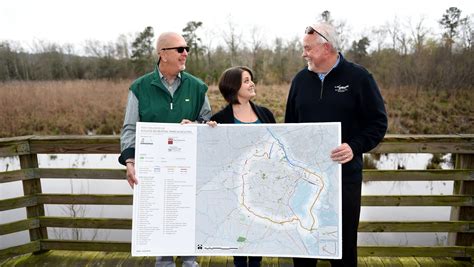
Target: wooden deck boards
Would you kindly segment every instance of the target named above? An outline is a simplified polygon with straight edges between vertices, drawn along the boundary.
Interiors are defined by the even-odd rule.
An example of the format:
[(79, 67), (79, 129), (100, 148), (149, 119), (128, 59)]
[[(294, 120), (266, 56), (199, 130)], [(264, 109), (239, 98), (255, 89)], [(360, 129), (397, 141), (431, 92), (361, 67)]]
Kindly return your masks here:
[[(154, 267), (155, 257), (131, 257), (130, 253), (120, 252), (73, 251), (51, 250), (40, 254), (27, 254), (0, 261), (0, 266), (30, 267), (31, 266), (75, 266), (79, 267), (83, 266), (96, 267), (119, 266), (135, 266)], [(472, 262), (457, 261), (451, 258), (442, 257), (438, 258), (430, 257), (359, 257), (358, 266), (473, 266)], [(197, 260), (201, 267), (233, 267), (232, 257), (198, 257)], [(262, 262), (262, 267), (286, 267), (293, 266), (291, 258), (279, 258), (265, 257)], [(330, 266), (328, 261), (321, 260), (319, 266)], [(181, 260), (177, 259), (177, 266), (181, 266)]]

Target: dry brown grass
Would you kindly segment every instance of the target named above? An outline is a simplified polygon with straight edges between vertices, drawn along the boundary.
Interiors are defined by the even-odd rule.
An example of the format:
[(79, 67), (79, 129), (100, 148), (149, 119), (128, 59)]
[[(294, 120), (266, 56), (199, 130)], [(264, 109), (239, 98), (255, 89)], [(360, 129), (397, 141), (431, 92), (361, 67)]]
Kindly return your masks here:
[(415, 90), (411, 88), (383, 90), (382, 91), (386, 104), (387, 111), (389, 118), (389, 133), (414, 134), (459, 134), (474, 133), (474, 90), (470, 89), (461, 90), (421, 91), (417, 94)]
[[(36, 134), (41, 135), (84, 134), (118, 134), (121, 128), (130, 80), (116, 81), (79, 81), (17, 82), (0, 83), (0, 137), (6, 137)], [(435, 134), (474, 133), (474, 107), (472, 103), (474, 96), (473, 90), (443, 91), (438, 93), (431, 91), (420, 91), (417, 97), (414, 90), (406, 89), (381, 90), (386, 102), (389, 119), (389, 133)], [(257, 94), (256, 103), (267, 107), (273, 111), (278, 122), (283, 122), (286, 101), (289, 85), (257, 85)], [(214, 113), (226, 105), (216, 86), (210, 86), (208, 93)]]
[(48, 81), (46, 82), (12, 82), (0, 84), (0, 93), (1, 97), (0, 108), (0, 121), (2, 126), (0, 130), (0, 137), (36, 134), (50, 135), (71, 134), (87, 134), (91, 133), (102, 134), (115, 134), (120, 132), (128, 88), (130, 81), (111, 82), (107, 81)]

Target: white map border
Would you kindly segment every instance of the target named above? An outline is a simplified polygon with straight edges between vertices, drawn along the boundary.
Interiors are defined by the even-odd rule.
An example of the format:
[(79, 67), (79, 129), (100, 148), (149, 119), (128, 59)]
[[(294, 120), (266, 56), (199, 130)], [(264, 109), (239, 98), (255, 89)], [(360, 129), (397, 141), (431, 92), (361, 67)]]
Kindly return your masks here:
[[(285, 148), (283, 142), (279, 141), (277, 136), (273, 136), (274, 143), (264, 143), (263, 139), (255, 135), (264, 127), (271, 135), (273, 131), (280, 134), (284, 132), (298, 131), (304, 134), (310, 129), (321, 132), (321, 136), (316, 136), (316, 140), (311, 140), (309, 136), (290, 142), (301, 150), (301, 143), (306, 144), (309, 152), (313, 149), (310, 145), (327, 144), (320, 147), (324, 149), (324, 154), (329, 159), (330, 150), (340, 144), (341, 134), (340, 123), (304, 123), (300, 124), (286, 124), (218, 125), (217, 128), (212, 129), (204, 125), (190, 125), (197, 128), (196, 139), (197, 163), (196, 196), (196, 218), (188, 221), (195, 221), (195, 236), (189, 238), (194, 244), (187, 244), (185, 251), (178, 249), (162, 254), (151, 248), (148, 252), (133, 253), (133, 241), (132, 243), (132, 254), (144, 256), (173, 255), (196, 255), (200, 256), (233, 255), (284, 257), (341, 258), (342, 247), (341, 236), (342, 231), (341, 206), (341, 165), (332, 162), (318, 163), (318, 166), (330, 166), (336, 177), (322, 177), (321, 169), (315, 168), (304, 164), (304, 160), (294, 161), (298, 157), (287, 155), (291, 149)], [(315, 189), (315, 201), (311, 201), (306, 207), (310, 215), (303, 221), (304, 216), (294, 211), (290, 212), (291, 205), (281, 205), (281, 207), (287, 207), (286, 212), (283, 208), (279, 209), (282, 213), (275, 216), (273, 208), (279, 205), (263, 201), (273, 197), (271, 189), (284, 185), (288, 186), (288, 183), (277, 181), (288, 181), (288, 179), (275, 179), (271, 187), (260, 186), (260, 181), (268, 182), (264, 179), (272, 179), (269, 175), (275, 177), (286, 171), (273, 162), (277, 158), (286, 160), (288, 173), (293, 171), (293, 175), (301, 175), (301, 179), (294, 180), (306, 184), (312, 184)], [(253, 216), (252, 227), (248, 227), (248, 235), (238, 236), (240, 249), (232, 239), (228, 240), (211, 237), (202, 232), (210, 232), (209, 227), (219, 233), (219, 229), (228, 228), (228, 234), (238, 232), (239, 222), (235, 217), (219, 224), (209, 219), (202, 221), (204, 211), (209, 210), (208, 217), (219, 218), (219, 215), (215, 216), (212, 212), (225, 212), (229, 200), (234, 201), (229, 205), (234, 205), (237, 200), (241, 208), (245, 208), (244, 212), (235, 212), (233, 216), (241, 216), (241, 223), (249, 223), (248, 218), (244, 218), (245, 211), (249, 217)], [(240, 153), (229, 166), (245, 166), (242, 170), (249, 175), (246, 179), (242, 174), (240, 188), (236, 183), (233, 173), (227, 177), (225, 172), (221, 172), (219, 177), (215, 176), (216, 166), (228, 164), (227, 154), (232, 157), (232, 147), (223, 147), (223, 142), (230, 142), (235, 145), (255, 144), (255, 151), (251, 151), (250, 156), (242, 156), (242, 146), (236, 150)], [(324, 207), (318, 203), (318, 208), (313, 207), (320, 198), (330, 198), (337, 204), (329, 211), (338, 210), (330, 216), (337, 221), (337, 225), (319, 228), (318, 224), (321, 218), (317, 218), (315, 210), (321, 211)], [(203, 198), (201, 192), (210, 192), (215, 185), (220, 192), (225, 191), (221, 189), (230, 186), (235, 189), (227, 197), (223, 193), (215, 206), (214, 191)], [(335, 181), (335, 187), (330, 190), (337, 195), (327, 196), (324, 185), (329, 181)], [(311, 236), (307, 233), (318, 236), (316, 248), (309, 242), (303, 240), (302, 236)], [(265, 225), (264, 230), (268, 240), (262, 239), (252, 240), (252, 237), (260, 237), (258, 229), (263, 230), (262, 225)], [(243, 193), (253, 189), (254, 195), (267, 194), (266, 198), (252, 197)], [(176, 127), (176, 124), (153, 123), (153, 125)], [(283, 244), (273, 237), (287, 236)], [(202, 176), (213, 176), (215, 180), (206, 178), (202, 180)], [(267, 169), (266, 172), (258, 172), (258, 168)], [(139, 200), (134, 198), (134, 220), (135, 218), (135, 203)], [(182, 245), (188, 240), (179, 240)], [(222, 131), (226, 132), (226, 136), (222, 137)], [(216, 132), (218, 128), (220, 133), (213, 136)], [(291, 199), (287, 196), (280, 199)], [(224, 187), (219, 187), (220, 181)], [(191, 127), (189, 125), (177, 127)], [(321, 200), (321, 204), (328, 200)], [(277, 234), (270, 234), (273, 230)], [(298, 246), (300, 250), (292, 248)], [(225, 141), (221, 139), (232, 138)], [(234, 132), (239, 132), (236, 137)], [(256, 232), (251, 232), (254, 227)], [(232, 232), (231, 228), (237, 228)], [(191, 245), (195, 248), (190, 250)], [(203, 163), (203, 158), (207, 159)], [(259, 203), (263, 207), (258, 207)], [(286, 231), (283, 235), (278, 235)], [(208, 239), (203, 239), (204, 235)], [(292, 241), (295, 245), (291, 246)], [(253, 172), (253, 176), (249, 174)]]

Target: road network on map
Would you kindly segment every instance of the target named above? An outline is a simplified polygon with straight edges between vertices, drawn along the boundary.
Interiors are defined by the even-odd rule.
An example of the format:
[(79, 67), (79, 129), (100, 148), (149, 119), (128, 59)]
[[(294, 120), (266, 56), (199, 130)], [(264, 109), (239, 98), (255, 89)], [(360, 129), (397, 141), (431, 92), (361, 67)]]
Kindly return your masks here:
[(339, 124), (286, 124), (272, 126), (267, 125), (238, 127), (220, 125), (214, 129), (199, 127), (197, 184), (196, 215), (196, 247), (198, 253), (207, 254), (258, 255), (277, 256), (296, 256), (329, 258), (340, 257), (340, 166), (329, 159), (330, 151), (339, 144)]

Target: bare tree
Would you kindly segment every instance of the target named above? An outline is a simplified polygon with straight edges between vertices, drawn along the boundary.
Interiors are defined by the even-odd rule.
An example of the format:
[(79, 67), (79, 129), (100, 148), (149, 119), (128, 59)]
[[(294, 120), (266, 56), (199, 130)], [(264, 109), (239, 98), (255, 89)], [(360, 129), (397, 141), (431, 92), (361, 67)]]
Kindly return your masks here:
[(397, 35), (397, 40), (399, 44), (399, 51), (402, 55), (406, 55), (408, 54), (409, 42), (410, 42), (409, 38), (405, 32), (400, 32), (398, 36)]
[(131, 48), (129, 40), (130, 36), (128, 35), (122, 34), (117, 38), (115, 46), (116, 57), (119, 59), (126, 59), (130, 58), (131, 52)]
[(84, 46), (84, 48), (86, 55), (96, 57), (101, 57), (105, 56), (103, 49), (104, 46), (103, 43), (97, 40), (86, 40)]
[(224, 40), (227, 46), (230, 53), (230, 65), (234, 66), (236, 63), (237, 55), (241, 42), (242, 34), (237, 32), (237, 28), (236, 24), (232, 21), (231, 17), (229, 15), (227, 26), (228, 24), (228, 32), (224, 32), (223, 35)]
[[(70, 230), (70, 236), (66, 230), (67, 229), (57, 228), (52, 228), (53, 233), (55, 234), (56, 238), (63, 239), (82, 240), (85, 238), (83, 229), (75, 227), (71, 227)], [(87, 210), (85, 205), (69, 204), (62, 207), (61, 208), (62, 213), (67, 216), (71, 218), (82, 218), (86, 217)], [(99, 232), (98, 229), (92, 229), (91, 236), (87, 239), (92, 240), (97, 240)], [(69, 182), (71, 194), (74, 194), (76, 190), (75, 191), (74, 181), (70, 178)], [(88, 193), (89, 190), (84, 190), (81, 184), (81, 188), (79, 189), (79, 193)], [(76, 164), (74, 162), (73, 166)]]
[(250, 33), (251, 38), (250, 42), (251, 62), (251, 68), (255, 70), (258, 73), (262, 73), (262, 75), (265, 70), (264, 69), (264, 53), (262, 53), (264, 42), (263, 34), (261, 31), (261, 29), (256, 26), (255, 26), (251, 28)]
[(396, 50), (397, 48), (397, 44), (400, 32), (400, 26), (399, 22), (398, 17), (395, 17), (392, 23), (388, 22), (384, 25), (384, 26), (386, 30), (390, 36), (391, 41), (391, 45), (392, 49)]
[(212, 73), (212, 69), (214, 68), (214, 63), (212, 59), (212, 56), (215, 51), (213, 44), (215, 39), (216, 33), (213, 29), (205, 28), (204, 33), (203, 33), (205, 37), (203, 42), (203, 46), (205, 55), (206, 75), (205, 79), (206, 83), (210, 83), (218, 81), (217, 80), (216, 75)]
[(413, 26), (410, 20), (409, 23), (411, 31), (411, 38), (412, 48), (415, 54), (417, 54), (421, 52), (424, 47), (424, 44), (429, 33), (430, 32), (428, 28), (427, 28), (423, 25), (424, 21), (424, 20), (423, 16), (416, 24), (417, 25)]
[(388, 31), (386, 28), (382, 27), (375, 27), (377, 28), (373, 28), (371, 32), (372, 34), (372, 40), (374, 40), (376, 44), (376, 51), (379, 52), (384, 46), (385, 41), (387, 37)]
[(460, 31), (461, 47), (465, 49), (470, 49), (473, 47), (474, 41), (474, 28), (473, 21), (470, 16), (464, 18), (462, 25), (461, 23)]

